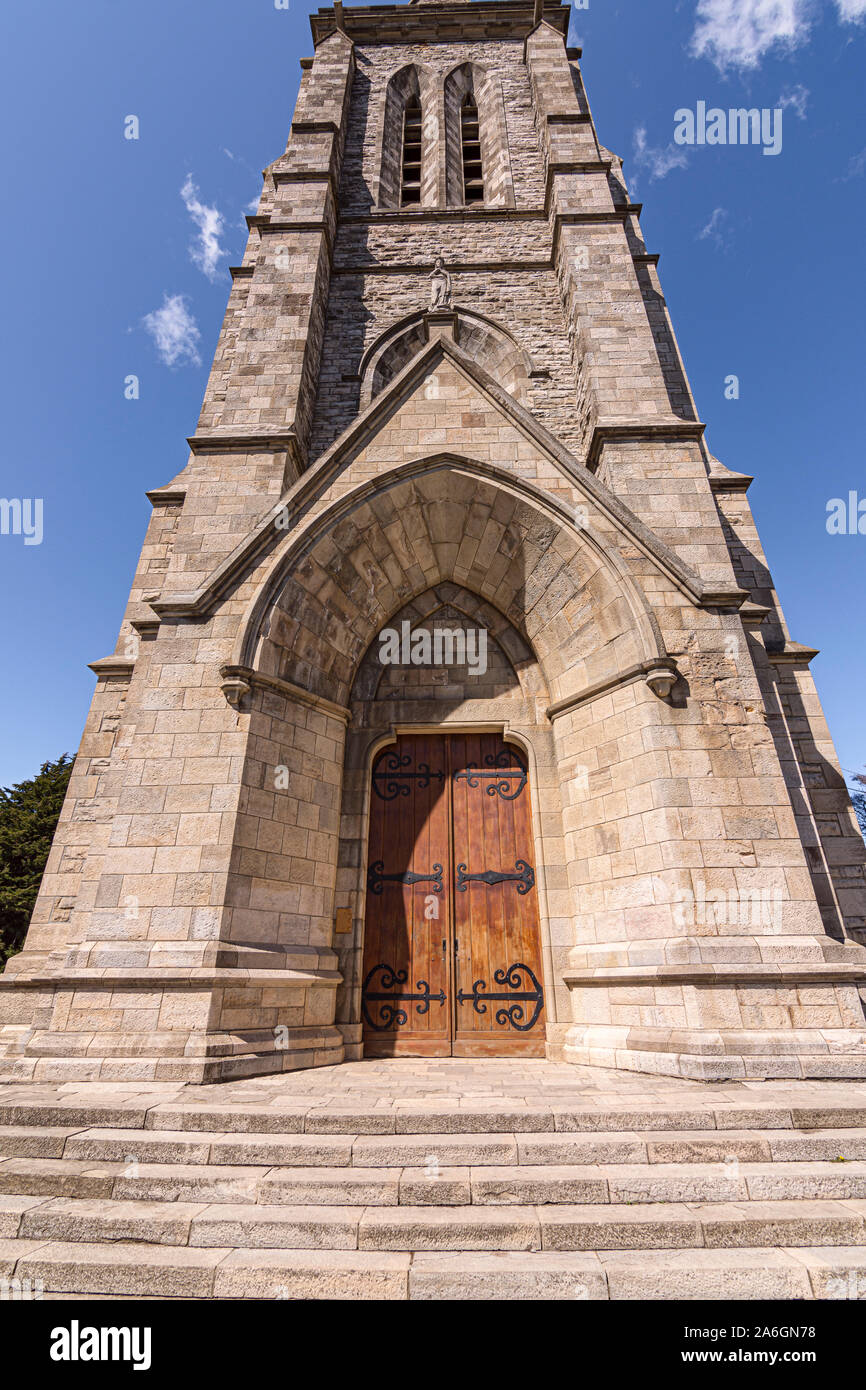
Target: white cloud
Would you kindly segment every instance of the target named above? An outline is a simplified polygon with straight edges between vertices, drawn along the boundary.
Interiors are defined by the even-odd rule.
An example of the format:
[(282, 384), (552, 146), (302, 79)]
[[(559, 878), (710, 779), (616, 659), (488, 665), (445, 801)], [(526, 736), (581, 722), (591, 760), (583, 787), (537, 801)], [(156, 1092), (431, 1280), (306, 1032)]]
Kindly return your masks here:
[(843, 181), (847, 181), (854, 178), (862, 177), (866, 169), (866, 146), (860, 152), (849, 159), (846, 173), (843, 177)]
[(639, 171), (648, 170), (651, 181), (665, 177), (673, 169), (686, 167), (688, 163), (688, 152), (683, 148), (670, 143), (663, 147), (648, 146), (645, 127), (636, 127), (634, 134), (634, 164)]
[(728, 217), (727, 209), (717, 207), (713, 212), (709, 220), (699, 233), (697, 239), (710, 240), (720, 249), (724, 249), (727, 241), (726, 232), (726, 225)]
[(164, 364), (171, 367), (185, 362), (200, 366), (200, 359), (197, 349), (200, 333), (195, 320), (187, 308), (185, 297), (181, 295), (164, 296), (163, 306), (144, 317), (143, 324), (153, 338), (160, 357)]
[(219, 261), (226, 253), (219, 241), (223, 228), (223, 217), (217, 208), (205, 205), (199, 200), (197, 187), (192, 179), (189, 174), (181, 190), (181, 196), (188, 211), (199, 230), (199, 235), (190, 247), (190, 254), (193, 261), (211, 281), (216, 278)]
[(804, 120), (806, 116), (806, 106), (810, 93), (802, 84), (798, 84), (792, 88), (786, 89), (779, 97), (776, 104), (782, 109), (792, 108), (799, 119)]
[[(708, 57), (721, 72), (729, 68), (755, 68), (767, 51), (778, 46), (792, 50), (807, 37), (812, 9), (811, 0), (698, 0), (696, 28), (692, 39), (691, 50), (696, 57)], [(837, 4), (866, 6), (866, 0), (837, 0)]]
[(862, 21), (866, 16), (866, 0), (835, 0), (840, 20), (844, 22), (854, 23)]
[(240, 221), (245, 233), (249, 231), (246, 219), (247, 215), (257, 215), (259, 208), (260, 198), (257, 196), (250, 200), (241, 216)]

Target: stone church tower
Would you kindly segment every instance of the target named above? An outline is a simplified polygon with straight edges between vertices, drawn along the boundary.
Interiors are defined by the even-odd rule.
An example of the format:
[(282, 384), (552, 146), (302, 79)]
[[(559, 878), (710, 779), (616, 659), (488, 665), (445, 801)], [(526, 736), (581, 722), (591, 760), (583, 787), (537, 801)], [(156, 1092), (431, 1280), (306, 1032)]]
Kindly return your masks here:
[(267, 168), (186, 465), (149, 495), (154, 509), (115, 653), (93, 663), (97, 688), (27, 941), (0, 981), (0, 1075), (33, 1079), (216, 1080), (382, 1055), (532, 1055), (700, 1078), (864, 1075), (864, 851), (808, 667), (814, 652), (789, 638), (746, 499), (750, 480), (710, 454), (621, 163), (596, 134), (575, 49), (565, 47), (569, 8), (536, 0), (414, 3), (318, 11), (285, 153)]

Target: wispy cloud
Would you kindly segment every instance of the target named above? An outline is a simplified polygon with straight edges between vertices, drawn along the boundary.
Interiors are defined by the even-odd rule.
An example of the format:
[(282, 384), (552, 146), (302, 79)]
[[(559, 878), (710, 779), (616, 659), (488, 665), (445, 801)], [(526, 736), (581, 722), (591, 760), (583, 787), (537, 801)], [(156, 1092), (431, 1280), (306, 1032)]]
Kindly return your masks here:
[[(693, 56), (709, 58), (722, 73), (731, 68), (748, 69), (757, 67), (764, 56), (772, 50), (792, 51), (809, 37), (812, 21), (819, 8), (820, 0), (697, 0), (696, 25), (691, 44)], [(859, 23), (866, 20), (866, 0), (832, 0), (838, 19), (844, 23)]]
[(850, 157), (845, 175), (842, 176), (842, 181), (846, 181), (857, 178), (862, 177), (866, 171), (866, 146), (860, 152), (855, 155)]
[(164, 364), (170, 367), (185, 363), (200, 365), (200, 359), (197, 348), (200, 333), (194, 317), (188, 310), (185, 297), (179, 294), (171, 296), (165, 295), (162, 306), (144, 317), (143, 324), (152, 337), (160, 357)]
[(254, 215), (258, 213), (260, 200), (259, 195), (250, 200), (240, 218), (241, 224), (246, 233), (248, 230), (246, 219), (247, 215)]
[(203, 204), (198, 197), (199, 190), (189, 174), (181, 190), (181, 196), (190, 215), (198, 228), (198, 235), (190, 247), (190, 256), (193, 261), (209, 279), (214, 280), (217, 276), (219, 262), (226, 253), (219, 240), (223, 227), (223, 217), (217, 208)]
[[(792, 49), (804, 41), (808, 34), (813, 5), (810, 0), (698, 0), (696, 28), (692, 39), (691, 50), (696, 57), (708, 57), (721, 72), (731, 68), (755, 68), (767, 52), (775, 48)], [(837, 0), (837, 3), (866, 3), (866, 0)]]
[(648, 145), (645, 127), (636, 127), (634, 134), (634, 148), (633, 159), (635, 167), (639, 172), (648, 172), (651, 181), (663, 178), (673, 169), (686, 167), (688, 163), (688, 151), (671, 143), (665, 146), (657, 147)]
[(785, 89), (777, 100), (776, 106), (785, 109), (791, 108), (800, 120), (804, 120), (806, 116), (806, 107), (810, 93), (802, 84), (798, 84), (791, 88)]
[(835, 0), (836, 7), (840, 18), (844, 22), (853, 22), (858, 23), (866, 19), (866, 0)]
[(717, 206), (713, 212), (709, 220), (697, 235), (696, 239), (709, 240), (719, 249), (725, 249), (728, 243), (729, 236), (728, 219), (729, 215), (726, 209)]

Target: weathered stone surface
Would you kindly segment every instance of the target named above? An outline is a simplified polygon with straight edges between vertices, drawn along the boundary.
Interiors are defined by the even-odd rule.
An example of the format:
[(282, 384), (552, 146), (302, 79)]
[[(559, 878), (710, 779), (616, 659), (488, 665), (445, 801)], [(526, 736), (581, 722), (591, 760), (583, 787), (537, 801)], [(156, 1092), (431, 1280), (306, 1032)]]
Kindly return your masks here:
[(15, 1275), (39, 1281), (46, 1290), (84, 1295), (119, 1294), (128, 1296), (185, 1297), (212, 1297), (215, 1269), (230, 1252), (224, 1248), (208, 1250), (174, 1246), (168, 1247), (118, 1241), (103, 1245), (54, 1242), (40, 1245), (17, 1262)]
[[(536, 24), (531, 8), (425, 5), (312, 17), (314, 36), (284, 154), (270, 164), (225, 315), (187, 463), (158, 489), (114, 655), (94, 663), (96, 690), (26, 941), (0, 982), (0, 1261), (19, 1261), (53, 1296), (347, 1298), (827, 1298), (861, 1278), (866, 1116), (862, 1093), (838, 1082), (866, 1076), (866, 855), (809, 669), (810, 650), (790, 639), (746, 498), (748, 480), (710, 453), (621, 162), (599, 142), (562, 6)], [(493, 731), (524, 749), (531, 800), (531, 851), (545, 989), (534, 1057), (362, 1060), (372, 758), (403, 729)], [(387, 624), (484, 631), (489, 665), (382, 667), (377, 639)], [(478, 111), (481, 179), (470, 183), (463, 150), (463, 98)], [(404, 140), (408, 101), (419, 101), (417, 179)], [(468, 985), (449, 916), (440, 939), (454, 946), (456, 988)], [(431, 266), (441, 257), (443, 301), (430, 313)]]
[(272, 1168), (258, 1183), (258, 1201), (270, 1204), (350, 1205), (354, 1206), (389, 1205), (398, 1203), (401, 1172), (400, 1168), (382, 1169), (308, 1167), (310, 1168)]
[[(531, 753), (534, 858), (548, 998), (541, 1026), (549, 1055), (570, 1062), (713, 1080), (866, 1076), (866, 1028), (860, 994), (866, 962), (866, 856), (809, 670), (810, 651), (789, 638), (745, 495), (748, 480), (710, 454), (621, 161), (598, 141), (563, 8), (533, 27), (532, 15), (509, 11), (494, 30), (428, 5), (402, 10), (380, 31), (349, 15), (347, 33), (314, 23), (316, 56), (306, 65), (285, 152), (269, 166), (241, 267), (237, 267), (189, 459), (173, 481), (152, 491), (153, 512), (114, 654), (94, 664), (98, 685), (27, 939), (0, 981), (0, 1079), (46, 1082), (90, 1079), (133, 1087), (238, 1080), (332, 1066), (361, 1054), (369, 757), (399, 727), (505, 729)], [(627, 1114), (609, 1123), (535, 1095), (526, 1104), (368, 1118), (366, 1127), (334, 1109), (307, 1116), (309, 1134), (524, 1133), (630, 1130)], [(375, 650), (384, 625), (458, 622), (491, 636), (489, 669), (383, 669)], [(241, 1100), (204, 1108), (201, 1133), (289, 1133)], [(470, 95), (478, 110), (482, 183), (464, 185), (460, 111)], [(404, 109), (421, 103), (419, 177), (403, 188)], [(141, 1099), (120, 1093), (90, 1129), (133, 1127)], [(155, 1096), (147, 1128), (186, 1132), (196, 1118)], [(431, 265), (444, 261), (448, 304), (430, 314)], [(680, 1128), (682, 1117), (663, 1114), (656, 1129)], [(54, 1126), (79, 1122), (58, 1104)]]
[(776, 1250), (690, 1250), (654, 1250), (650, 1259), (642, 1252), (606, 1252), (599, 1257), (607, 1279), (611, 1298), (618, 1300), (696, 1300), (751, 1301), (767, 1299), (807, 1299), (812, 1296), (807, 1269), (796, 1259), (799, 1252)]
[(355, 1250), (358, 1245), (358, 1225), (364, 1208), (345, 1206), (287, 1206), (265, 1205), (255, 1206), (227, 1204), (193, 1217), (189, 1238), (190, 1246), (248, 1247), (253, 1248)]
[(410, 1258), (409, 1254), (358, 1251), (262, 1250), (243, 1249), (232, 1252), (217, 1267), (214, 1294), (216, 1298), (255, 1298), (336, 1300), (402, 1300), (406, 1299)]
[(452, 1132), (445, 1135), (396, 1135), (392, 1137), (361, 1137), (355, 1142), (352, 1161), (355, 1165), (372, 1167), (400, 1165), (410, 1167), (428, 1167), (434, 1172), (439, 1168), (464, 1166), (476, 1164), (509, 1164), (518, 1162), (517, 1143), (512, 1136), (490, 1136), (483, 1134)]
[(513, 1207), (501, 1210), (468, 1206), (454, 1208), (402, 1207), (386, 1210), (370, 1209), (361, 1217), (358, 1233), (358, 1249), (399, 1250), (530, 1250), (542, 1248), (538, 1220), (533, 1207)]
[(43, 1202), (34, 1210), (30, 1210), (22, 1223), (21, 1234), (28, 1238), (62, 1242), (136, 1241), (146, 1242), (151, 1245), (185, 1245), (189, 1242), (191, 1220), (206, 1208), (202, 1205), (178, 1202), (101, 1200), (58, 1197)]
[(578, 1254), (527, 1254), (512, 1252), (498, 1252), (490, 1254), (418, 1254), (413, 1259), (409, 1279), (409, 1297), (414, 1300), (572, 1300), (583, 1301), (607, 1298), (607, 1285), (604, 1271), (598, 1256)]

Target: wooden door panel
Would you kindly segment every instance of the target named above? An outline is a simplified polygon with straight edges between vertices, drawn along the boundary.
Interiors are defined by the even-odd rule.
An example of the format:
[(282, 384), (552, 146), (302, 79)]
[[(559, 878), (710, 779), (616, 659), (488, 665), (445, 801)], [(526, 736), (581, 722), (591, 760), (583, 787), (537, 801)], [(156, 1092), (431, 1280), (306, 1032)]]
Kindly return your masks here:
[(372, 778), (362, 998), (365, 1055), (544, 1055), (544, 1001), (529, 791), (524, 757), (495, 734), (430, 735), (402, 736), (375, 760)]
[(446, 743), (441, 736), (403, 737), (376, 758), (372, 779), (364, 963), (362, 979), (362, 1017), (366, 1055), (450, 1055), (450, 1011), (449, 810)]
[(544, 1055), (544, 1000), (528, 779), (524, 757), (494, 734), (453, 735), (450, 750), (453, 815), (453, 860), (455, 868), (453, 903), (455, 950), (454, 1055)]

